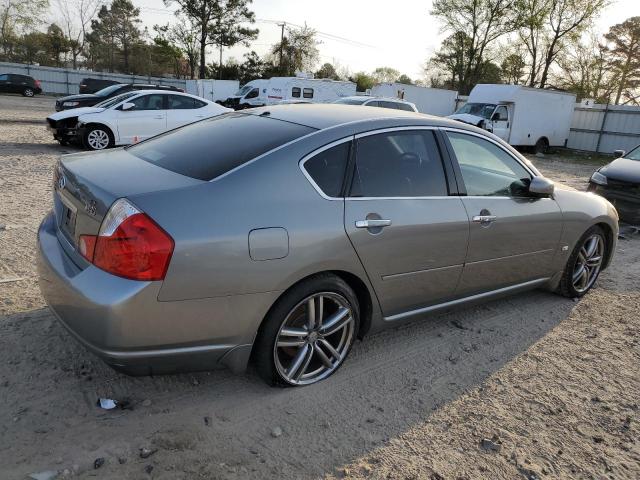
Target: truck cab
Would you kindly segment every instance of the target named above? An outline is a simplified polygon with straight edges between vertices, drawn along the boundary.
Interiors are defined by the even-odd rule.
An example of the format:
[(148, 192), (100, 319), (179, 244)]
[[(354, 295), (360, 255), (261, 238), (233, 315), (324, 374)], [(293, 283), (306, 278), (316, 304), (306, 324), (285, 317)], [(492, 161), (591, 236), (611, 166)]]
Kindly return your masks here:
[(266, 105), (266, 93), (268, 80), (252, 80), (243, 86), (233, 95), (227, 98), (223, 103), (224, 106), (238, 110), (242, 109), (262, 106)]

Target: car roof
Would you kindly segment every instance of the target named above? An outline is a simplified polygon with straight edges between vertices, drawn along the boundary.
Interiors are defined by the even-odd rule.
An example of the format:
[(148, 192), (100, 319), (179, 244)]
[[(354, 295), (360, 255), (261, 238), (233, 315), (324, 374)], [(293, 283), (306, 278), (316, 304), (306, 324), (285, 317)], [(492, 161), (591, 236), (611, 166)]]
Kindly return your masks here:
[[(161, 94), (177, 95), (181, 96), (185, 96), (195, 98), (205, 102), (212, 103), (206, 99), (201, 97), (176, 90), (168, 90), (166, 91), (162, 91)], [(142, 89), (138, 90), (134, 90), (135, 95), (144, 94), (160, 94), (158, 89)], [(130, 93), (129, 91), (124, 93)]]
[(340, 100), (344, 99), (349, 100), (362, 100), (363, 102), (371, 100), (381, 100), (394, 102), (399, 103), (412, 103), (402, 99), (391, 97), (378, 96), (368, 95), (356, 95), (352, 96), (343, 97), (342, 96)]
[(394, 119), (401, 119), (408, 120), (410, 125), (446, 126), (467, 129), (465, 125), (457, 121), (409, 111), (379, 108), (363, 108), (357, 105), (337, 104), (287, 104), (253, 108), (242, 112), (245, 113), (259, 115), (267, 115), (271, 118), (298, 124), (321, 130), (349, 123), (379, 121)]

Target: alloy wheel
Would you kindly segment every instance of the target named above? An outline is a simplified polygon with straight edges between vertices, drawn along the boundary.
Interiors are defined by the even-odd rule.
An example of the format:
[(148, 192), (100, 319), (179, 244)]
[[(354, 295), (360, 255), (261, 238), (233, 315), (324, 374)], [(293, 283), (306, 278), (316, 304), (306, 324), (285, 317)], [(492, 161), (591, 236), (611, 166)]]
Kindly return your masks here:
[(595, 282), (601, 269), (604, 253), (604, 242), (602, 236), (597, 233), (588, 237), (583, 244), (578, 254), (574, 268), (572, 279), (573, 286), (578, 293), (585, 293)]
[(34, 95), (34, 91), (31, 89), (27, 88), (26, 90), (25, 88), (24, 95), (27, 97), (33, 97)]
[(87, 142), (93, 150), (101, 150), (106, 148), (109, 144), (109, 135), (103, 130), (97, 129), (89, 132), (87, 136)]
[(307, 385), (324, 379), (338, 368), (348, 353), (355, 331), (355, 321), (352, 308), (346, 298), (334, 292), (320, 292), (306, 297), (291, 310), (280, 327), (273, 349), (274, 360), (278, 373), (288, 383), (294, 385)]

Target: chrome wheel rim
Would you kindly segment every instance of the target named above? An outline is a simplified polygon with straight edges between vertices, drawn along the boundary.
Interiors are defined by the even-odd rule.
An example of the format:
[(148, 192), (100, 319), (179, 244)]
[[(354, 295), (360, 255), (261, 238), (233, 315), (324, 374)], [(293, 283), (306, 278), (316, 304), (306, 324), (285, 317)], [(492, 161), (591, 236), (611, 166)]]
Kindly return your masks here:
[(575, 290), (579, 293), (584, 293), (592, 286), (597, 278), (601, 268), (604, 252), (604, 241), (600, 235), (595, 234), (586, 239), (580, 250), (574, 267), (572, 280)]
[(344, 360), (347, 354), (355, 332), (355, 322), (351, 305), (343, 296), (332, 292), (320, 292), (307, 297), (299, 303), (288, 313), (277, 334), (273, 352), (275, 365), (280, 376), (290, 385), (307, 385), (324, 379), (336, 370)]
[(97, 150), (105, 149), (109, 143), (109, 139), (108, 135), (105, 131), (101, 130), (92, 130), (87, 137), (87, 141), (89, 145), (92, 149)]

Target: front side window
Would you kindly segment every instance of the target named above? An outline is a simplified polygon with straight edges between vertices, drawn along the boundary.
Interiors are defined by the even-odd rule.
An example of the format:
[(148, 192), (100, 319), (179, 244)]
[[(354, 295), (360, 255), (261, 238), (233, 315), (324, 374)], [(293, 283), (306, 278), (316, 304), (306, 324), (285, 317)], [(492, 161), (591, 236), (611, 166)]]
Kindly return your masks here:
[(519, 162), (503, 149), (488, 140), (472, 135), (453, 132), (447, 132), (461, 171), (467, 194), (471, 196), (500, 196), (523, 197), (527, 196), (528, 188), (532, 176)]
[(414, 112), (414, 110), (411, 105), (410, 105), (406, 103), (400, 103), (400, 102), (396, 104), (396, 108), (400, 110)]
[(495, 115), (497, 121), (508, 121), (508, 112), (506, 107), (504, 106), (499, 106), (496, 110), (494, 114), (494, 117)]
[(1, 75), (0, 76), (0, 81), (6, 81), (8, 80), (8, 76), (7, 74), (3, 74)]
[(256, 98), (259, 96), (259, 90), (256, 88), (255, 88), (249, 92), (246, 96), (245, 98), (247, 99)]
[(300, 87), (292, 87), (292, 91), (291, 96), (295, 98), (299, 98), (301, 95), (301, 91)]
[(134, 110), (138, 111), (143, 110), (164, 110), (164, 95), (160, 94), (150, 94), (148, 95), (144, 95), (136, 98), (130, 101), (135, 105)]
[(303, 98), (309, 99), (313, 98), (314, 92), (315, 91), (311, 88), (304, 88), (303, 91)]
[(379, 107), (393, 109), (397, 109), (397, 102), (383, 101), (379, 101)]
[(350, 196), (359, 197), (411, 197), (444, 196), (448, 195), (446, 179), (438, 148), (432, 131), (401, 131), (377, 134), (363, 137), (357, 140), (356, 166)]
[(304, 163), (304, 168), (324, 194), (330, 197), (339, 197), (341, 194), (344, 176), (347, 166), (350, 144), (349, 140), (319, 153)]

